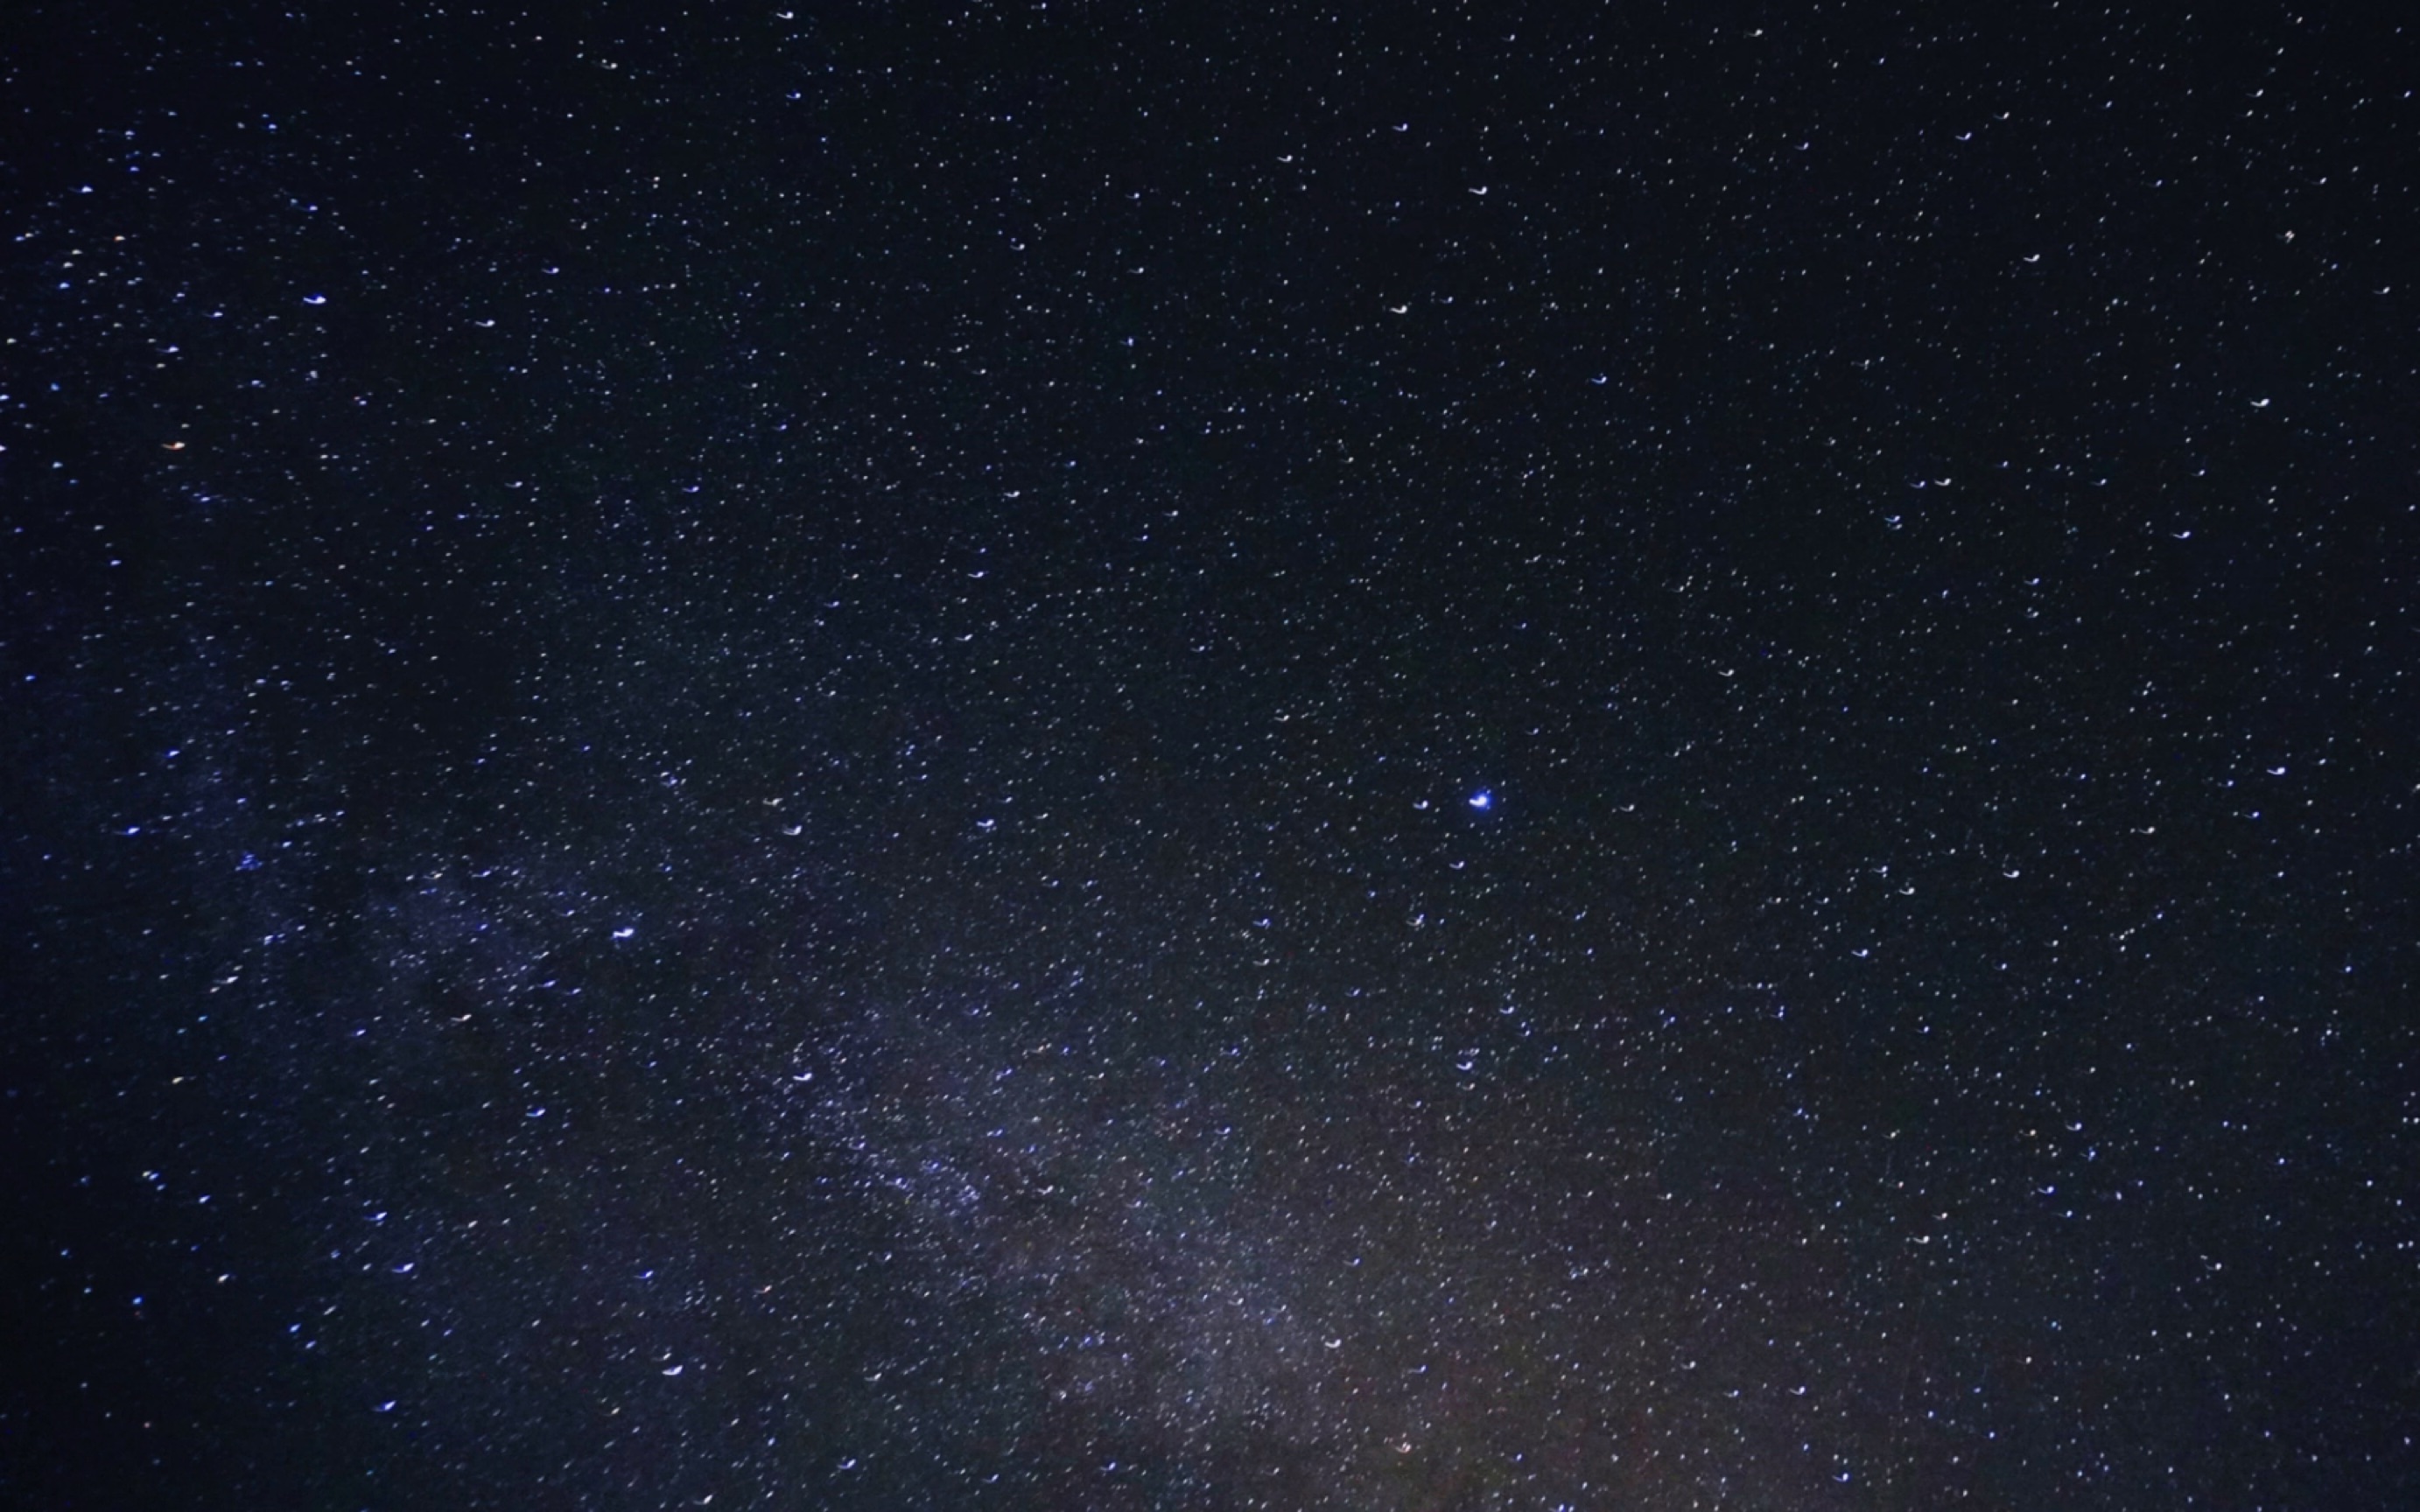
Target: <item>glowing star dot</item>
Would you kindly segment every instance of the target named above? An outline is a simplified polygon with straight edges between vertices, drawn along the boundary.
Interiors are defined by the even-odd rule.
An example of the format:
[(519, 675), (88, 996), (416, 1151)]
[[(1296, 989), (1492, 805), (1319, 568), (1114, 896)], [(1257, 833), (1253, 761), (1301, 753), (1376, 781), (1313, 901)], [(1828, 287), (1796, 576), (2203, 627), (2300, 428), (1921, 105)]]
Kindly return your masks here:
[(1466, 801), (1469, 807), (1474, 810), (1484, 811), (1491, 809), (1495, 800), (1491, 791), (1482, 789), (1472, 794)]

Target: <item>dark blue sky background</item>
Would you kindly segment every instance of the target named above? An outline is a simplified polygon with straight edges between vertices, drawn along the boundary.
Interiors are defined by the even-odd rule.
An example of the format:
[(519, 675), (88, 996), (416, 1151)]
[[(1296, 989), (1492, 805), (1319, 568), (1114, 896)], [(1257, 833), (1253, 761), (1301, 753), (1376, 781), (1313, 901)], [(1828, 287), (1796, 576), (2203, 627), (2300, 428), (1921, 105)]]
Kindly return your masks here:
[(0, 26), (0, 727), (6, 1187), (0, 1489), (32, 1506), (1454, 1507), (2387, 1506), (2415, 1487), (2414, 632), (2413, 46), (2389, 21), (2025, 5), (1973, 16), (1877, 6), (1313, 9), (711, 7), (19, 7)]

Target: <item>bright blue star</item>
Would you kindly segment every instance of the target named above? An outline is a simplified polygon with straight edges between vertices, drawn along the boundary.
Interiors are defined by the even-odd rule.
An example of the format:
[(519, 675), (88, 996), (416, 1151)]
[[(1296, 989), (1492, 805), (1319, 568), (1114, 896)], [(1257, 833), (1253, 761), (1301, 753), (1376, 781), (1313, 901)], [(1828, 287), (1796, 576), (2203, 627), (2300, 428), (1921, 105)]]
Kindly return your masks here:
[(1492, 808), (1494, 801), (1494, 795), (1490, 790), (1482, 789), (1472, 794), (1466, 801), (1469, 807), (1475, 810), (1484, 811)]

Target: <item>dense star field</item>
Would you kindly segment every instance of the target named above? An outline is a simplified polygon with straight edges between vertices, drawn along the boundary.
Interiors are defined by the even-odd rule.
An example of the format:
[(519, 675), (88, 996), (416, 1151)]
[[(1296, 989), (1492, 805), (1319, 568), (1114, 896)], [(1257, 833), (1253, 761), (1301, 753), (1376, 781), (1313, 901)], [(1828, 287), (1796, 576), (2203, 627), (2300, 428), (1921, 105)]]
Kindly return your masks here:
[(1, 1502), (37, 1508), (1741, 1509), (2382, 1508), (2420, 1500), (2420, 741), (2419, 52), (2383, 7), (2191, 16), (2048, 3), (1998, 7), (971, 5), (220, 6), (19, 0), (0, 23), (0, 921)]

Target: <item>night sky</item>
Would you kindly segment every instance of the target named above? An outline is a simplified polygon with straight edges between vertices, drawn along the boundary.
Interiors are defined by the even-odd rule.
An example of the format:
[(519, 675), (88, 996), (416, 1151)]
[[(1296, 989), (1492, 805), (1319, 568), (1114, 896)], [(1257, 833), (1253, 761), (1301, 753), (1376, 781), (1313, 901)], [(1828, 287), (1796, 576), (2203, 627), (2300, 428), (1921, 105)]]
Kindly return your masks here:
[(0, 43), (0, 1503), (30, 1508), (1561, 1509), (2351, 1508), (2420, 1504), (2420, 53), (2384, 8), (1547, 6), (906, 5), (275, 6), (17, 0)]

